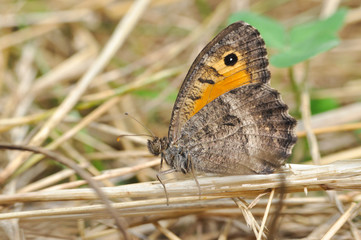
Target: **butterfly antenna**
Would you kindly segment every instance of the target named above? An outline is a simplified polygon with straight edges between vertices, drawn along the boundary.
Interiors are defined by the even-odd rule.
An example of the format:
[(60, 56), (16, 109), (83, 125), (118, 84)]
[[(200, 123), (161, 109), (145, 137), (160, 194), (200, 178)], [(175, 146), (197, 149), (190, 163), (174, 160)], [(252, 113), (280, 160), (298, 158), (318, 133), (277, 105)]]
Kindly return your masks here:
[[(125, 113), (126, 116), (128, 116), (139, 124), (151, 134), (149, 135), (144, 135), (145, 136), (149, 136), (153, 138), (155, 138), (155, 136), (152, 131), (139, 121), (134, 117), (128, 113)], [(143, 135), (138, 135), (138, 136), (142, 136)]]
[(120, 141), (122, 137), (137, 136), (141, 136), (154, 137), (152, 135), (146, 134), (121, 134), (123, 135), (119, 135), (117, 138), (117, 142), (121, 142)]

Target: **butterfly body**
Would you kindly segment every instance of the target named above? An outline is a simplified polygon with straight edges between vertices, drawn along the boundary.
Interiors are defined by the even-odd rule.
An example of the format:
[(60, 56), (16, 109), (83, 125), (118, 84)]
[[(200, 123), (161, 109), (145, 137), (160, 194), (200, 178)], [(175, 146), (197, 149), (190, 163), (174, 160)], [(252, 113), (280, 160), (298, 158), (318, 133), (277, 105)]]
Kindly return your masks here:
[(156, 138), (148, 141), (148, 149), (155, 155), (161, 155), (162, 159), (175, 171), (186, 173), (192, 172), (211, 173), (226, 175), (260, 173), (270, 173), (282, 166), (290, 155), (296, 139), (294, 132), (296, 122), (288, 113), (288, 108), (282, 101), (278, 92), (269, 86), (270, 75), (264, 42), (256, 29), (244, 22), (236, 22), (225, 29), (212, 40), (201, 52), (192, 65), (182, 85), (173, 109), (169, 130), (168, 138)]

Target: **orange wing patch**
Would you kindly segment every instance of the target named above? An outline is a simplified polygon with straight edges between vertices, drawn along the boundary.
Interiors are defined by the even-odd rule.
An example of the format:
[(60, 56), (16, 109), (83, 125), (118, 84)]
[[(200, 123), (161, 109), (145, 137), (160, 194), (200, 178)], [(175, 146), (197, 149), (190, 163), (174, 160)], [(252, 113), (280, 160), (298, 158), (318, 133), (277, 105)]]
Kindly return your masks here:
[[(200, 91), (200, 98), (195, 100), (192, 113), (191, 112), (190, 117), (197, 113), (201, 109), (207, 104), (215, 99), (221, 95), (229, 91), (252, 82), (251, 75), (247, 69), (247, 64), (245, 60), (239, 52), (229, 51), (224, 54), (220, 60), (214, 63), (207, 65), (218, 73), (217, 77), (214, 75), (209, 79), (198, 79), (197, 87)], [(227, 56), (230, 59), (227, 63)], [(232, 66), (232, 64), (235, 59), (236, 61)]]

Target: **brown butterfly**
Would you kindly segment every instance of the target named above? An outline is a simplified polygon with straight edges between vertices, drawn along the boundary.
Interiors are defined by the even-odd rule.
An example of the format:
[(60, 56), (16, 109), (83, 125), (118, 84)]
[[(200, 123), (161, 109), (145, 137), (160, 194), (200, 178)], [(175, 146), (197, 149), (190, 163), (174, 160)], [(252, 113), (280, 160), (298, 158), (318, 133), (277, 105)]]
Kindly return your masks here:
[(158, 173), (160, 174), (172, 172), (193, 173), (214, 173), (222, 175), (255, 174), (265, 174), (272, 173), (285, 163), (291, 152), (296, 140), (294, 131), (297, 121), (288, 114), (288, 107), (282, 100), (279, 93), (269, 86), (270, 76), (268, 65), (267, 53), (264, 41), (257, 30), (245, 22), (240, 21), (232, 24), (219, 33), (199, 54), (192, 65), (181, 87), (172, 112), (168, 137), (160, 138), (156, 137), (148, 141), (148, 150), (156, 156), (161, 155), (161, 164), (165, 161), (172, 169)]

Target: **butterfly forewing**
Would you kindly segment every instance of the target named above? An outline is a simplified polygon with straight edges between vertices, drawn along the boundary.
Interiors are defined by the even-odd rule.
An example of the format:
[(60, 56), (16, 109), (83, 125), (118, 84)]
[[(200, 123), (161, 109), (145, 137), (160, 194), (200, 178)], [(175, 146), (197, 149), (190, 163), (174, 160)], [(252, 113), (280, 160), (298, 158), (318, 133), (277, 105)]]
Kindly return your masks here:
[(268, 83), (270, 76), (267, 66), (268, 66), (267, 54), (263, 40), (256, 29), (244, 22), (236, 22), (225, 29), (214, 38), (200, 53), (192, 65), (181, 87), (175, 104), (173, 110), (169, 132), (169, 139), (176, 140), (179, 136), (181, 127), (194, 115), (207, 104), (223, 94), (240, 86), (256, 82)]

